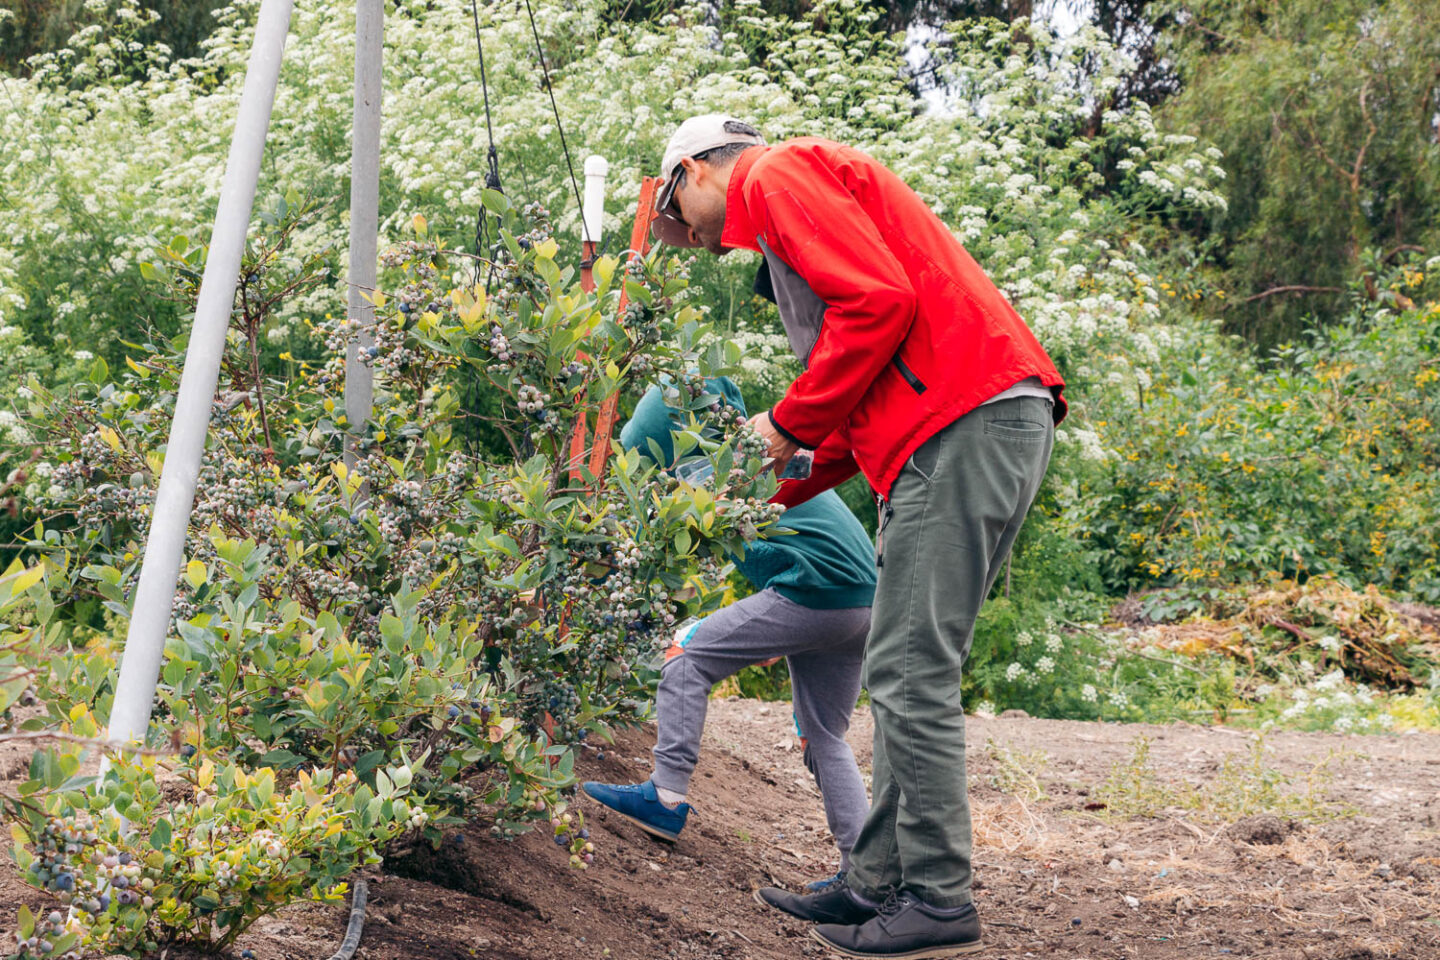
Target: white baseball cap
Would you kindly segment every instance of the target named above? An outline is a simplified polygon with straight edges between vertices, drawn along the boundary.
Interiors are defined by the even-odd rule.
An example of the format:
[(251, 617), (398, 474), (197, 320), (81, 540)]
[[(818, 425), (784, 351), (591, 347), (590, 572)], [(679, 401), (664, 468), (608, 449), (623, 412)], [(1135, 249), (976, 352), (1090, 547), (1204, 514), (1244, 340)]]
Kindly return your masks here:
[(668, 142), (662, 160), (656, 206), (659, 215), (654, 223), (654, 233), (659, 239), (677, 246), (692, 246), (689, 227), (668, 213), (678, 180), (681, 161), (720, 147), (736, 143), (764, 145), (765, 140), (754, 126), (724, 114), (707, 114), (689, 118), (679, 126)]

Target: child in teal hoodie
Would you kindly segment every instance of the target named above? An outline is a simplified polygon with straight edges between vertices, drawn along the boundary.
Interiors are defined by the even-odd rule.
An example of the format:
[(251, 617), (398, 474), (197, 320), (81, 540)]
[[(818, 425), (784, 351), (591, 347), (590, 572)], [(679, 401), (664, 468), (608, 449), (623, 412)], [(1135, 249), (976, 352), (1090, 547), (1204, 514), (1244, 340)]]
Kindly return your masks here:
[[(735, 565), (756, 592), (681, 632), (666, 652), (657, 697), (657, 743), (654, 749), (655, 770), (650, 780), (636, 785), (583, 784), (585, 793), (656, 836), (674, 841), (691, 809), (684, 800), (698, 755), (711, 686), (746, 666), (785, 656), (789, 667), (796, 726), (804, 748), (804, 759), (822, 793), (828, 824), (839, 849), (842, 875), (868, 809), (863, 782), (845, 736), (859, 693), (862, 662), (876, 580), (873, 548), (860, 523), (832, 490), (786, 511), (775, 525), (791, 532), (752, 542)], [(661, 389), (655, 386), (643, 397), (621, 433), (621, 445), (651, 457), (649, 441), (655, 441), (668, 467), (675, 467), (671, 431), (680, 428), (676, 411), (666, 406)], [(739, 389), (725, 377), (706, 383), (726, 403), (745, 412)]]

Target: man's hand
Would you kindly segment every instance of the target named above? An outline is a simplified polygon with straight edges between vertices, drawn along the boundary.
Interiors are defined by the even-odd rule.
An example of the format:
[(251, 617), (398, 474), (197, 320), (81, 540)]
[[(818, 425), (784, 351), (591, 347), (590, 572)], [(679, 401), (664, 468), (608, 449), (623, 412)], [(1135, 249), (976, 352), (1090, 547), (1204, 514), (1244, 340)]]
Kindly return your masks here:
[(753, 417), (748, 423), (769, 443), (768, 454), (774, 460), (773, 469), (778, 474), (783, 471), (787, 463), (799, 448), (796, 444), (787, 439), (777, 431), (767, 411)]

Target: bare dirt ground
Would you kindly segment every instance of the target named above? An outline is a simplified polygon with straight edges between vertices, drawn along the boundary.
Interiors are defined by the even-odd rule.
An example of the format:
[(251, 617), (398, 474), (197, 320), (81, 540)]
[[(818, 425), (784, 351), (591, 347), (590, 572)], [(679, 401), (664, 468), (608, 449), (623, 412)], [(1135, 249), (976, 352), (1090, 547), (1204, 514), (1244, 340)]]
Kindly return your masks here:
[[(1151, 818), (1120, 818), (1099, 806), (1094, 790), (1132, 757), (1135, 738), (1149, 737), (1155, 782), (1173, 790), (1202, 791), (1221, 776), (1225, 759), (1249, 756), (1249, 735), (1232, 729), (975, 718), (969, 726), (977, 869), (976, 899), (994, 960), (1245, 957), (1291, 960), (1440, 959), (1440, 736), (1371, 737), (1286, 733), (1267, 738), (1267, 763), (1298, 779), (1290, 789), (1304, 792), (1304, 773), (1328, 757), (1329, 779), (1316, 794), (1350, 809), (1350, 815), (1308, 825), (1261, 815), (1230, 823), (1179, 804)], [(804, 924), (756, 905), (750, 891), (763, 884), (797, 885), (832, 873), (836, 863), (816, 790), (804, 767), (785, 704), (716, 700), (691, 798), (696, 810), (679, 843), (665, 846), (582, 799), (598, 854), (590, 871), (574, 871), (545, 836), (529, 835), (507, 845), (478, 824), (440, 847), (397, 852), (369, 875), (372, 899), (359, 957), (505, 960), (823, 957)], [(240, 942), (262, 960), (324, 960), (340, 942), (347, 909), (301, 905), (260, 923)], [(646, 776), (653, 729), (623, 732), (613, 746), (587, 752), (578, 767), (584, 778), (631, 782)], [(18, 882), (12, 863), (0, 867), (0, 943), (12, 943), (15, 910), (21, 902), (49, 909), (45, 897)], [(864, 709), (856, 713), (850, 740), (868, 770), (871, 723)], [(0, 758), (0, 790), (22, 777), (24, 758), (11, 746)]]

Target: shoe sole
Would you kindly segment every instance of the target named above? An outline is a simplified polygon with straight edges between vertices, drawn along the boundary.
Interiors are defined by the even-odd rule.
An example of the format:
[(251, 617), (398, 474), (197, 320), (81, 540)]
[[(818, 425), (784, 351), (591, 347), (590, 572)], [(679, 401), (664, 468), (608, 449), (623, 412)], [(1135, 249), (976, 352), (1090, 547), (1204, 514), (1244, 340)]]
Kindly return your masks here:
[(592, 795), (582, 786), (581, 791), (588, 797), (603, 806), (612, 813), (635, 825), (654, 838), (670, 843), (675, 843), (678, 839), (678, 833), (669, 833), (608, 805), (602, 800)]
[(857, 958), (861, 960), (927, 960), (927, 958), (944, 958), (977, 952), (986, 948), (987, 944), (982, 941), (966, 944), (930, 947), (899, 953), (865, 953), (850, 950), (835, 944), (828, 940), (816, 930), (811, 930), (811, 936), (829, 950), (846, 957)]

